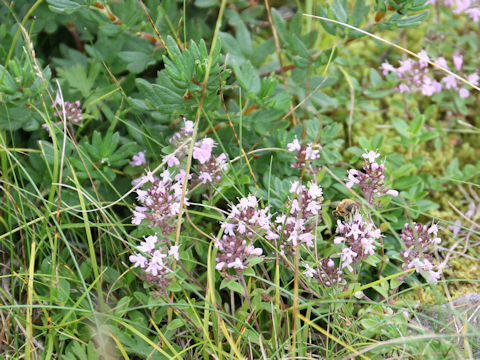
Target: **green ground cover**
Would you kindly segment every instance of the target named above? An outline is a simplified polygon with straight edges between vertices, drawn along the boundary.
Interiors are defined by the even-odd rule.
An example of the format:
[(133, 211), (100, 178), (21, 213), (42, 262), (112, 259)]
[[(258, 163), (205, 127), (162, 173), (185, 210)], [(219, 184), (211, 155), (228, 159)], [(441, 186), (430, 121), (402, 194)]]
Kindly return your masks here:
[[(0, 297), (0, 354), (6, 359), (426, 359), (473, 359), (480, 356), (480, 332), (476, 293), (480, 293), (479, 230), (480, 208), (480, 101), (480, 2), (476, 0), (334, 0), (330, 1), (184, 0), (50, 0), (2, 2), (0, 6)], [(435, 314), (438, 304), (446, 304), (448, 315)], [(448, 305), (455, 298), (470, 299), (463, 305)]]

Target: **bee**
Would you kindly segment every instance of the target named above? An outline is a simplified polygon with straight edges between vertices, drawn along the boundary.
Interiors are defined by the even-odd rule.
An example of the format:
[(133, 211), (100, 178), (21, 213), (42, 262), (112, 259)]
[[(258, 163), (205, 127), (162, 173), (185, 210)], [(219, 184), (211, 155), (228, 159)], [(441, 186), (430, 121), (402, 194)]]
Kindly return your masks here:
[(358, 210), (358, 204), (354, 201), (348, 198), (341, 200), (338, 204), (336, 208), (332, 213), (336, 216), (346, 217), (350, 215), (354, 215)]

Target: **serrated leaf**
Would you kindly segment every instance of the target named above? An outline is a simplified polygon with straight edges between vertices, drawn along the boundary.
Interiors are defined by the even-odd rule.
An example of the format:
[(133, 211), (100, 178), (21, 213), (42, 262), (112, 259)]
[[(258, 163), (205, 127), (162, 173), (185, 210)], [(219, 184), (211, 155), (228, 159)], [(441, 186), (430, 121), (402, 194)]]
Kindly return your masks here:
[(133, 73), (139, 73), (143, 71), (149, 65), (153, 64), (155, 61), (151, 54), (146, 53), (138, 51), (122, 51), (118, 53), (120, 58), (127, 63), (127, 69)]
[(238, 81), (242, 87), (246, 90), (248, 94), (256, 94), (260, 91), (261, 83), (260, 78), (256, 71), (252, 65), (248, 60), (245, 64), (239, 65), (236, 63), (233, 64), (233, 69)]

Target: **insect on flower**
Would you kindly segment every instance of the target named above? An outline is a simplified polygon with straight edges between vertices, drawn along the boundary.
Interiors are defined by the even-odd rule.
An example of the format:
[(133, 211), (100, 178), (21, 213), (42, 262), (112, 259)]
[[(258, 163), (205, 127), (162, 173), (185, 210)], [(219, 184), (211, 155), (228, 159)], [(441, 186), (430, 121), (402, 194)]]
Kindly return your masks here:
[(354, 215), (358, 210), (358, 206), (356, 202), (348, 198), (341, 200), (338, 204), (336, 208), (332, 213), (336, 216), (340, 216), (344, 218), (345, 218), (350, 215)]

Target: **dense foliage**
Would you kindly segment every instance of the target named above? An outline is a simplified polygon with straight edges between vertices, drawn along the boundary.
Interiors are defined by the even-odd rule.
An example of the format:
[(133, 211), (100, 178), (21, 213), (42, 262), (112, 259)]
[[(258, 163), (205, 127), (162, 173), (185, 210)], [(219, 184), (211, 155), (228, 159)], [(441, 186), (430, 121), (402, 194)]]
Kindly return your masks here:
[(5, 358), (113, 359), (346, 358), (472, 358), (480, 353), (480, 335), (473, 318), (454, 310), (455, 321), (425, 313), (425, 309), (466, 293), (480, 292), (478, 279), (480, 198), (479, 96), (480, 4), (474, 0), (335, 0), (331, 1), (181, 0), (50, 0), (3, 2), (0, 6), (0, 235), (2, 286), (0, 290), (0, 348)]

